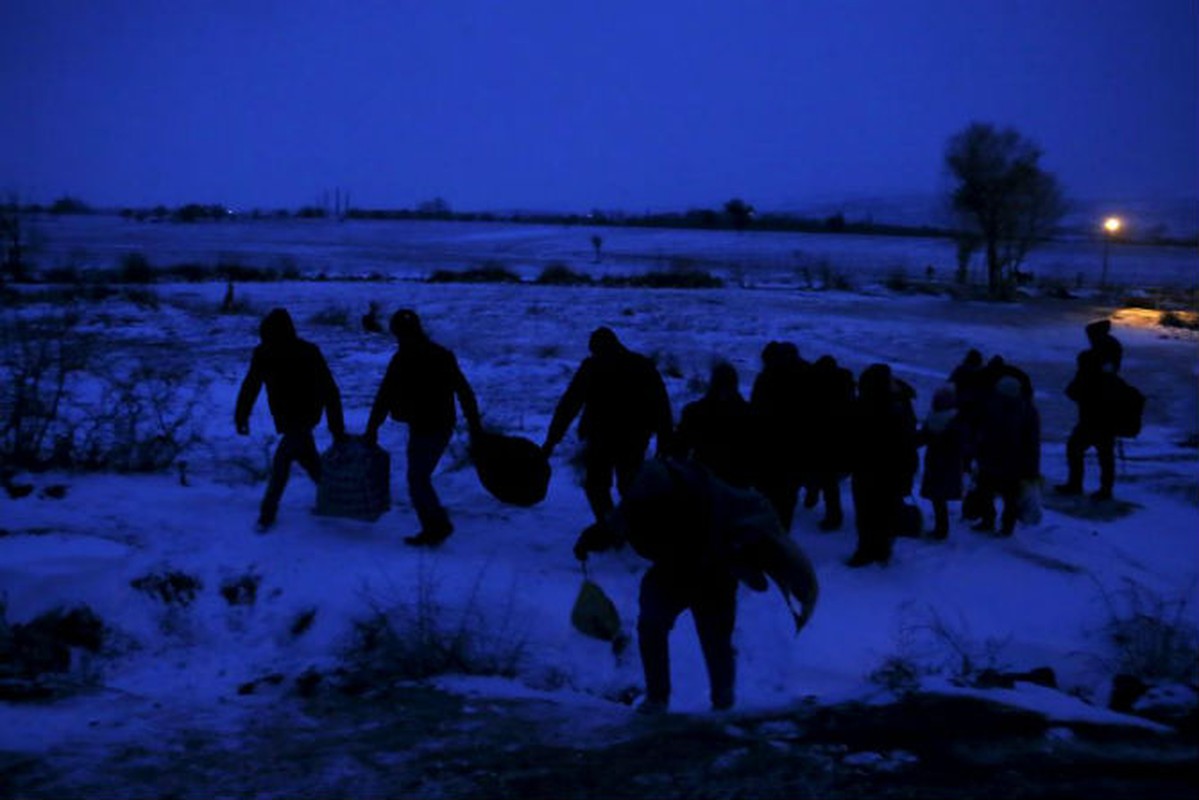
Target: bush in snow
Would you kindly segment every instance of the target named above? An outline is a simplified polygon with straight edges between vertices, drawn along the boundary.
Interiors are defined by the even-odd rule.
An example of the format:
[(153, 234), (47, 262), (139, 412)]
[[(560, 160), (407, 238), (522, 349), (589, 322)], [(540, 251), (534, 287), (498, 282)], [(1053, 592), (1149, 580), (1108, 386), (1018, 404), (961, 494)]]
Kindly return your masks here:
[(1111, 672), (1135, 677), (1147, 684), (1173, 682), (1194, 685), (1199, 683), (1199, 625), (1195, 622), (1193, 612), (1185, 596), (1166, 597), (1128, 579), (1123, 588), (1115, 594), (1101, 588), (1101, 596), (1107, 610), (1107, 619), (1101, 631), (1109, 650), (1103, 661)]
[(568, 286), (590, 285), (594, 283), (594, 279), (588, 274), (572, 270), (568, 265), (560, 263), (553, 263), (543, 269), (534, 282), (539, 285)]
[(200, 441), (195, 413), (204, 387), (191, 381), (191, 373), (187, 367), (155, 363), (147, 360), (123, 371), (113, 368), (98, 376), (101, 383), (98, 400), (80, 422), (72, 424), (68, 433), (57, 441), (56, 460), (63, 466), (95, 470), (114, 470), (120, 472), (153, 472), (167, 469), (189, 448)]
[(91, 350), (78, 328), (80, 316), (73, 308), (60, 313), (37, 318), (27, 318), (9, 314), (0, 326), (0, 367), (3, 372), (0, 382), (0, 460), (7, 466), (19, 468), (35, 468), (43, 466), (51, 457), (51, 450), (56, 437), (61, 434), (60, 418), (67, 395), (68, 381), (87, 366)]
[(230, 606), (252, 606), (256, 602), (258, 589), (263, 577), (251, 571), (239, 576), (227, 578), (221, 582), (220, 594)]
[(106, 639), (106, 628), (98, 616), (87, 606), (54, 609), (24, 623), (10, 625), (6, 619), (5, 606), (0, 602), (0, 699), (13, 700), (41, 699), (61, 693), (63, 689), (88, 682), (88, 676), (84, 675), (64, 685), (63, 677), (72, 672), (80, 672), (72, 653), (79, 651), (94, 654), (100, 651)]
[(132, 580), (130, 586), (169, 606), (185, 607), (191, 604), (203, 587), (203, 583), (198, 577), (176, 570), (169, 570), (161, 572), (148, 574)]
[(158, 358), (101, 364), (96, 337), (80, 333), (80, 312), (70, 309), (37, 317), (10, 315), (0, 324), (0, 460), (9, 469), (41, 469), (50, 467), (129, 472), (159, 471), (170, 467), (183, 452), (199, 440), (193, 417), (204, 386), (193, 381), (187, 365), (171, 365)]
[(525, 656), (526, 634), (516, 627), (513, 592), (500, 607), (493, 607), (480, 593), (483, 575), (479, 575), (471, 589), (458, 603), (446, 603), (438, 579), (422, 564), (417, 577), (416, 586), (402, 593), (385, 596), (369, 590), (365, 598), (370, 613), (356, 621), (346, 656), (350, 668), (366, 681), (378, 685), (405, 679), (421, 679), (446, 673), (514, 677)]
[(988, 676), (1006, 672), (1010, 667), (1001, 659), (1009, 640), (995, 637), (976, 638), (964, 617), (955, 622), (947, 619), (935, 608), (929, 607), (921, 612), (905, 609), (898, 636), (899, 652), (886, 658), (870, 675), (870, 681), (897, 693), (915, 689), (921, 675), (944, 674), (962, 685), (979, 685)]

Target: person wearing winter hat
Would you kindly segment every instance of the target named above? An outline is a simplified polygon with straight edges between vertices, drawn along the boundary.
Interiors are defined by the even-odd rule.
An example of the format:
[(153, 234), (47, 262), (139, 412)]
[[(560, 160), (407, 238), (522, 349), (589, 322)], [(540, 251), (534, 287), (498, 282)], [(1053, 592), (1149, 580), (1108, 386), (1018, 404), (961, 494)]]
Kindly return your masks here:
[(388, 416), (409, 426), (407, 449), (407, 480), (410, 498), (421, 526), (417, 534), (405, 538), (405, 543), (413, 546), (436, 547), (453, 532), (453, 526), (432, 484), (432, 473), (449, 444), (456, 422), (455, 397), (461, 407), (472, 437), (482, 429), (476, 398), (453, 353), (428, 337), (416, 312), (410, 309), (401, 309), (391, 316), (389, 328), (397, 342), (397, 349), (378, 388), (364, 435), (368, 441), (375, 442), (379, 428)]
[(316, 483), (320, 481), (321, 463), (312, 432), (324, 414), (331, 433), (337, 440), (344, 436), (344, 424), (340, 393), (320, 349), (315, 345), (298, 337), (290, 314), (284, 308), (274, 308), (260, 323), (260, 343), (254, 350), (249, 369), (241, 385), (236, 403), (235, 424), (239, 435), (248, 435), (250, 414), (261, 389), (265, 384), (268, 403), (280, 440), (273, 457), (271, 475), (261, 504), (257, 527), (260, 533), (267, 531), (275, 522), (279, 503), (287, 483), (292, 462), (298, 462)]

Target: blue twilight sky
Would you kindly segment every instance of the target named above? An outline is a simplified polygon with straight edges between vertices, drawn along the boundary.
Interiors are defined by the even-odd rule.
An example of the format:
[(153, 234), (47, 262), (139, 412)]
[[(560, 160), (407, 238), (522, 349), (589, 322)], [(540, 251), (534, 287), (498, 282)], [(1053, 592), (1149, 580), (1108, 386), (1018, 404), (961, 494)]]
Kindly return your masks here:
[(942, 153), (946, 139), (973, 119), (1013, 126), (1042, 145), (1045, 166), (1059, 175), (1071, 196), (1082, 199), (1173, 198), (1199, 196), (1199, 0), (503, 0), (390, 0), (2, 0), (0, 12), (0, 191), (44, 202), (68, 192), (96, 205), (221, 202), (238, 207), (296, 207), (340, 185), (360, 207), (408, 206), (441, 195), (457, 210), (712, 207), (737, 194), (765, 209), (817, 199), (932, 192), (943, 186)]

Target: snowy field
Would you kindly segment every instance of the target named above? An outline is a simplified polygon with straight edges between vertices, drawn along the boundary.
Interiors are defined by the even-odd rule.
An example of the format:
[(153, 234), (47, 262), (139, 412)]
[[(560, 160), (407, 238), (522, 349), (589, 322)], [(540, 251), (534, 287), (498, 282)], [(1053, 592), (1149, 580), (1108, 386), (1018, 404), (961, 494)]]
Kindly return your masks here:
[[(1158, 327), (1155, 315), (1045, 298), (1000, 305), (887, 292), (866, 282), (856, 293), (737, 287), (694, 291), (340, 282), (239, 285), (240, 314), (217, 314), (224, 285), (155, 285), (158, 305), (118, 298), (81, 306), (80, 331), (97, 338), (107, 358), (186, 368), (185, 390), (198, 392), (195, 445), (184, 455), (187, 475), (22, 474), (35, 491), (24, 499), (0, 498), (0, 586), (13, 624), (56, 607), (86, 602), (116, 633), (109, 651), (76, 670), (101, 689), (47, 704), (0, 704), (0, 751), (32, 753), (113, 747), (163, 739), (183, 725), (233, 734), (250, 719), (289, 702), (282, 688), (239, 696), (238, 687), (276, 673), (291, 680), (309, 670), (328, 672), (343, 662), (355, 625), (373, 609), (431, 598), (439, 613), (519, 653), (511, 679), (444, 676), (437, 685), (482, 697), (537, 697), (574, 713), (579, 727), (620, 718), (643, 683), (635, 646), (620, 654), (572, 629), (568, 615), (582, 577), (570, 547), (590, 516), (571, 461), (573, 434), (555, 453), (550, 495), (534, 509), (506, 507), (485, 493), (465, 457), (466, 435), (460, 430), (434, 478), (457, 532), (436, 552), (413, 550), (400, 541), (417, 527), (403, 484), (404, 427), (388, 422), (379, 441), (392, 455), (393, 510), (374, 524), (313, 516), (315, 487), (295, 469), (274, 530), (263, 537), (253, 531), (273, 429), (263, 396), (253, 411), (250, 438), (235, 436), (232, 407), (264, 314), (275, 305), (289, 308), (301, 336), (320, 345), (340, 386), (350, 432), (361, 431), (394, 344), (388, 337), (363, 333), (357, 319), (373, 299), (388, 313), (405, 305), (418, 310), (433, 338), (455, 350), (490, 427), (542, 441), (556, 401), (585, 353), (589, 331), (609, 324), (631, 348), (656, 357), (676, 411), (700, 394), (710, 366), (720, 357), (735, 364), (747, 395), (767, 340), (790, 339), (809, 360), (828, 352), (855, 372), (881, 360), (917, 389), (917, 414), (927, 413), (933, 392), (970, 347), (1002, 356), (1031, 374), (1043, 422), (1043, 471), (1048, 485), (1065, 478), (1064, 443), (1076, 414), (1064, 394), (1088, 320), (1110, 315), (1125, 350), (1124, 375), (1148, 395), (1144, 432), (1125, 444), (1115, 492), (1132, 513), (1117, 519), (1047, 509), (1040, 525), (1019, 527), (1010, 541), (977, 534), (955, 518), (948, 541), (900, 539), (890, 567), (853, 570), (843, 564), (855, 546), (847, 483), (845, 530), (820, 534), (817, 511), (799, 510), (791, 534), (814, 560), (823, 593), (811, 625), (797, 637), (779, 594), (739, 592), (737, 709), (749, 711), (892, 696), (872, 673), (899, 660), (917, 667), (926, 687), (955, 691), (965, 653), (974, 667), (1016, 671), (1051, 666), (1063, 692), (1029, 688), (987, 693), (1071, 719), (1113, 720), (1103, 708), (1120, 656), (1105, 627), (1137, 597), (1199, 603), (1199, 449), (1199, 364), (1194, 333)], [(707, 712), (707, 681), (694, 631), (684, 616), (672, 636), (674, 711)], [(643, 562), (628, 549), (591, 558), (590, 575), (610, 594), (632, 635)], [(130, 586), (139, 577), (172, 570), (196, 577), (203, 586), (189, 605), (168, 605)], [(233, 606), (220, 588), (247, 576), (258, 577), (255, 602)], [(914, 265), (925, 261), (922, 244), (896, 240)], [(654, 232), (628, 233), (642, 250), (651, 257)], [(32, 302), (13, 312), (29, 317), (57, 309)], [(588, 231), (570, 231), (576, 253), (586, 253)], [(1087, 491), (1097, 488), (1094, 455), (1087, 463)], [(68, 487), (60, 500), (45, 491), (54, 484)], [(517, 253), (534, 246), (521, 230)], [(297, 635), (296, 620), (308, 616), (312, 625)], [(627, 232), (610, 232), (614, 251)], [(322, 424), (317, 445), (331, 442)]]
[[(922, 278), (931, 265), (940, 281), (948, 281), (955, 268), (955, 246), (951, 240), (908, 237), (655, 229), (466, 222), (279, 220), (186, 224), (136, 222), (112, 216), (45, 216), (29, 221), (33, 260), (42, 267), (113, 267), (127, 252), (143, 253), (154, 266), (231, 263), (266, 268), (295, 267), (305, 274), (423, 277), (437, 268), (466, 268), (489, 262), (501, 264), (529, 280), (550, 264), (563, 264), (594, 276), (631, 274), (683, 265), (707, 270), (740, 283), (806, 285), (827, 268), (847, 276), (857, 284), (880, 280), (901, 270), (910, 279)], [(1194, 247), (1114, 246), (1108, 254), (1109, 285), (1131, 288), (1194, 288), (1199, 285), (1199, 254)], [(1032, 252), (1023, 268), (1038, 280), (1093, 287), (1101, 280), (1104, 246), (1099, 240), (1050, 242)], [(985, 281), (981, 254), (977, 254), (971, 269), (975, 281)], [(593, 234), (602, 237), (602, 257), (597, 264), (591, 242)]]

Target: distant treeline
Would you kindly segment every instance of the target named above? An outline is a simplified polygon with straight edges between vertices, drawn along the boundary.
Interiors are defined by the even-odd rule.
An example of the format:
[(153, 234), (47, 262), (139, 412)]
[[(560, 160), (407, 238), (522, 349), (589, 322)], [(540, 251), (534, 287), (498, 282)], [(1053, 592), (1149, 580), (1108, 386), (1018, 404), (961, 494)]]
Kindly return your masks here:
[[(174, 207), (159, 205), (143, 208), (123, 208), (116, 212), (122, 218), (144, 222), (192, 223), (241, 220), (336, 219), (375, 221), (412, 220), (677, 229), (849, 234), (935, 238), (956, 238), (961, 234), (953, 229), (929, 225), (911, 225), (863, 220), (849, 220), (840, 212), (821, 217), (802, 216), (788, 213), (756, 213), (752, 207), (737, 199), (731, 200), (721, 209), (706, 208), (640, 213), (595, 210), (588, 213), (454, 211), (445, 200), (435, 199), (410, 208), (390, 208), (374, 209), (350, 207), (335, 211), (321, 204), (295, 208), (236, 210), (221, 204), (189, 203)], [(98, 210), (75, 197), (65, 196), (48, 205), (30, 204), (18, 206), (21, 213), (57, 215), (111, 214), (113, 210)], [(1194, 237), (1170, 237), (1153, 228), (1140, 237), (1122, 237), (1121, 243), (1175, 246), (1195, 246), (1199, 241)], [(10, 204), (5, 209), (10, 213), (16, 209)]]
[(914, 226), (863, 221), (848, 221), (839, 213), (822, 218), (812, 218), (780, 213), (756, 215), (744, 221), (723, 211), (708, 208), (638, 214), (594, 211), (590, 213), (516, 212), (511, 213), (432, 211), (417, 209), (364, 209), (350, 208), (344, 216), (349, 219), (370, 220), (431, 220), (497, 222), (532, 224), (713, 230), (745, 230), (816, 233), (844, 233), (928, 237), (951, 237), (954, 231), (930, 226)]
[[(929, 237), (950, 237), (954, 231), (931, 226), (917, 226), (847, 220), (841, 212), (821, 218), (804, 217), (783, 213), (755, 214), (752, 207), (734, 199), (722, 209), (699, 208), (682, 211), (649, 212), (641, 214), (616, 211), (593, 211), (587, 214), (544, 212), (455, 212), (444, 200), (436, 199), (411, 208), (368, 209), (349, 207), (337, 213), (321, 205), (302, 206), (296, 209), (268, 209), (236, 210), (221, 204), (189, 203), (174, 207), (162, 205), (141, 208), (125, 207), (116, 212), (123, 218), (137, 221), (192, 223), (237, 220), (322, 219), (379, 220), (419, 220), (535, 224), (723, 230), (748, 230), (817, 233), (845, 233)], [(21, 206), (20, 211), (30, 214), (73, 215), (113, 213), (109, 210), (95, 209), (77, 198), (65, 196), (48, 205), (30, 204)]]

